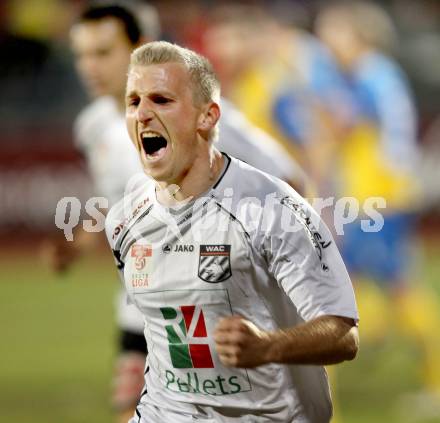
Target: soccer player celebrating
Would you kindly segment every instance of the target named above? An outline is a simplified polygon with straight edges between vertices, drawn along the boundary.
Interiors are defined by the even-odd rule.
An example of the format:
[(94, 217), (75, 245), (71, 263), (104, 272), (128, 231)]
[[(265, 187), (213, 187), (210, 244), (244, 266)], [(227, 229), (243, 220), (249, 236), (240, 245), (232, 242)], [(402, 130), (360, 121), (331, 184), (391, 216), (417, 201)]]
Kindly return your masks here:
[[(133, 175), (143, 171), (138, 155), (129, 139), (124, 120), (126, 75), (132, 50), (144, 42), (159, 38), (160, 26), (156, 10), (145, 2), (109, 0), (91, 3), (80, 15), (71, 30), (71, 43), (77, 71), (92, 101), (79, 115), (75, 123), (75, 140), (78, 147), (85, 155), (96, 193), (108, 199), (110, 207), (122, 198), (127, 183)], [(300, 169), (270, 137), (249, 123), (230, 103), (222, 99), (223, 115), (220, 124), (222, 135), (218, 141), (218, 146), (227, 152), (245, 160), (257, 167), (300, 186), (304, 184), (304, 177)], [(144, 324), (142, 316), (134, 306), (126, 305), (126, 295), (122, 290), (117, 299), (117, 323), (120, 330), (119, 340), (120, 351), (115, 374), (113, 397), (113, 405), (120, 414), (120, 421), (125, 423), (132, 414), (141, 394), (144, 372), (146, 348), (143, 332)], [(49, 246), (49, 256), (53, 267), (59, 270), (68, 267), (78, 256), (94, 249), (101, 239), (96, 234), (76, 230), (74, 243), (57, 243)]]
[(325, 423), (331, 419), (331, 403), (324, 365), (353, 359), (358, 349), (357, 312), (351, 282), (330, 233), (310, 206), (286, 183), (221, 152), (215, 147), (216, 129), (221, 112), (219, 83), (208, 61), (190, 50), (165, 42), (153, 42), (136, 49), (131, 56), (126, 95), (126, 120), (131, 140), (138, 152), (144, 171), (150, 178), (113, 207), (106, 220), (107, 235), (130, 300), (142, 312), (145, 322), (145, 335), (149, 349), (143, 394), (132, 422), (253, 421)]

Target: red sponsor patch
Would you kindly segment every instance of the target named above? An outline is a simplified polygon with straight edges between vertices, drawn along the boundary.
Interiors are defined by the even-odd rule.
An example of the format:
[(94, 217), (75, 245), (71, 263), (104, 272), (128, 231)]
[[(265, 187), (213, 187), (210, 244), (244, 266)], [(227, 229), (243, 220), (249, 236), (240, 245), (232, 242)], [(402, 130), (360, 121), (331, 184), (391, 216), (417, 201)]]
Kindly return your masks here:
[(147, 261), (147, 258), (152, 256), (152, 249), (150, 245), (148, 245), (134, 244), (131, 248), (131, 257), (135, 258), (135, 266), (136, 270), (140, 271), (143, 270), (146, 265)]

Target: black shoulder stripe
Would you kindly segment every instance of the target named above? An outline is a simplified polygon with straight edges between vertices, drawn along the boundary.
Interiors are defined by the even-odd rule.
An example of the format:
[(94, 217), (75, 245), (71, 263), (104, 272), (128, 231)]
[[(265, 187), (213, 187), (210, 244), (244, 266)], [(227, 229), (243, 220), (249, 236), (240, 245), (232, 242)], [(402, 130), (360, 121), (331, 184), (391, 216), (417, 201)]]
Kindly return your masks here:
[(153, 208), (153, 204), (151, 204), (148, 208), (131, 222), (127, 226), (124, 232), (118, 240), (116, 244), (115, 245), (115, 249), (120, 249), (123, 242), (126, 237), (130, 231), (130, 228), (141, 219), (149, 214), (152, 208)]
[(226, 153), (222, 152), (222, 155), (226, 158), (228, 162), (225, 169), (220, 177), (213, 187), (213, 189), (217, 188), (217, 187), (220, 183), (223, 178), (227, 172), (231, 162), (231, 159)]
[(249, 234), (246, 230), (242, 222), (235, 216), (225, 208), (218, 202), (216, 201), (215, 203), (219, 209), (226, 213), (231, 219), (239, 224), (243, 230), (243, 231), (248, 238), (250, 239), (250, 235)]
[(119, 250), (114, 249), (113, 251), (112, 249), (113, 254), (115, 258), (116, 264), (118, 269), (121, 270), (124, 268), (125, 264), (121, 259), (121, 254)]

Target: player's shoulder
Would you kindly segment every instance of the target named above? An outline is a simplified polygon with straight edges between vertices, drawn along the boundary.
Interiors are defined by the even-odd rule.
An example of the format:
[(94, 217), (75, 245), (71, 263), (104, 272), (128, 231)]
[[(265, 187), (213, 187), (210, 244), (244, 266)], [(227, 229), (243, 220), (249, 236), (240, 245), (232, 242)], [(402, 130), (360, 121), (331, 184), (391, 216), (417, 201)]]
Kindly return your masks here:
[(227, 182), (235, 188), (241, 194), (246, 196), (250, 194), (262, 199), (269, 193), (278, 192), (295, 191), (288, 184), (279, 178), (255, 167), (243, 161), (231, 156), (225, 155), (229, 163), (230, 169), (226, 176), (228, 177)]
[(259, 209), (260, 211), (272, 209), (276, 215), (285, 198), (290, 198), (296, 202), (306, 202), (289, 184), (274, 176), (231, 156), (225, 155), (228, 167), (222, 179), (216, 188), (216, 193), (222, 200), (226, 197), (230, 197), (232, 201), (226, 202), (235, 212), (240, 213), (240, 209), (247, 209), (251, 203), (253, 209)]
[(85, 148), (94, 140), (107, 124), (113, 120), (113, 117), (117, 117), (119, 114), (115, 101), (111, 96), (104, 96), (96, 99), (87, 105), (78, 115), (74, 123), (74, 131), (75, 141), (80, 148)]
[(315, 243), (314, 238), (324, 239), (331, 238), (326, 227), (318, 213), (314, 210), (310, 203), (285, 182), (275, 177), (234, 158), (230, 158), (229, 170), (224, 177), (225, 181), (218, 188), (219, 204), (238, 220), (255, 245), (260, 245), (260, 241), (266, 237), (274, 236), (279, 239), (288, 239), (293, 240), (302, 238), (306, 235)]
[(111, 246), (113, 246), (117, 243), (118, 239), (127, 227), (145, 210), (152, 206), (153, 202), (151, 196), (154, 191), (154, 181), (144, 174), (140, 173), (133, 176), (127, 185), (125, 194), (121, 200), (111, 207), (107, 215), (105, 223), (105, 228), (107, 237)]

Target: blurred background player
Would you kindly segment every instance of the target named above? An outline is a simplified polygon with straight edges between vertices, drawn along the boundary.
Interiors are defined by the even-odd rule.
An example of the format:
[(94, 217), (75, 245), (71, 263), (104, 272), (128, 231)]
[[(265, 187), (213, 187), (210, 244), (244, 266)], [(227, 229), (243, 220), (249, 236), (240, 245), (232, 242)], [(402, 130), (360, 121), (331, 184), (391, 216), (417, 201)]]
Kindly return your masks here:
[[(410, 269), (416, 244), (415, 233), (416, 215), (420, 207), (418, 172), (417, 118), (413, 100), (406, 76), (395, 60), (389, 54), (396, 36), (392, 22), (384, 10), (374, 3), (361, 1), (341, 1), (331, 3), (318, 14), (316, 25), (317, 33), (330, 50), (337, 62), (344, 81), (344, 99), (351, 99), (352, 120), (332, 159), (333, 167), (329, 179), (335, 175), (337, 195), (355, 197), (361, 205), (370, 197), (383, 197), (386, 201), (386, 208), (380, 210), (384, 218), (383, 228), (377, 232), (365, 232), (361, 227), (360, 218), (344, 227), (344, 235), (340, 241), (345, 262), (356, 281), (364, 334), (377, 338), (385, 335), (391, 322), (398, 322), (398, 327), (416, 339), (423, 348), (425, 384), (428, 393), (440, 401), (440, 340), (438, 336), (439, 310), (435, 295), (429, 292), (422, 280), (410, 281)], [(412, 275), (415, 280), (419, 275)]]
[[(127, 70), (131, 51), (143, 43), (157, 38), (160, 33), (159, 21), (156, 10), (147, 4), (133, 1), (128, 2), (95, 2), (83, 11), (71, 29), (71, 45), (75, 58), (76, 69), (88, 93), (93, 100), (79, 115), (75, 121), (74, 130), (76, 144), (85, 156), (96, 194), (105, 197), (109, 203), (109, 207), (122, 197), (127, 183), (133, 175), (142, 171), (134, 149), (127, 138), (124, 117), (124, 99)], [(113, 385), (112, 403), (119, 414), (119, 421), (127, 421), (132, 413), (143, 385), (143, 376), (145, 361), (146, 347), (143, 335), (143, 320), (136, 307), (127, 304), (125, 296), (121, 289), (118, 296), (116, 309), (119, 332), (119, 356), (116, 364)], [(78, 256), (89, 252), (102, 242), (102, 234), (88, 233), (81, 230), (75, 232), (75, 242), (58, 244), (53, 255), (54, 267), (66, 267)]]
[[(144, 42), (159, 38), (159, 21), (155, 8), (140, 1), (102, 1), (92, 3), (79, 17), (71, 30), (71, 44), (75, 57), (76, 67), (79, 75), (93, 101), (79, 115), (74, 125), (76, 144), (86, 158), (96, 194), (107, 198), (110, 206), (123, 196), (126, 185), (132, 176), (142, 171), (138, 158), (126, 131), (124, 116), (124, 104), (126, 77), (131, 50)], [(259, 168), (286, 180), (301, 191), (305, 185), (305, 176), (299, 167), (271, 137), (252, 125), (231, 103), (223, 99), (218, 148)], [(121, 289), (117, 304), (117, 322), (120, 329), (120, 355), (117, 362), (113, 396), (113, 404), (120, 413), (120, 420), (125, 422), (132, 413), (142, 390), (146, 348), (143, 333), (144, 321), (135, 307), (126, 304), (125, 294)], [(101, 241), (98, 235), (80, 230), (75, 233), (75, 241), (71, 243), (60, 242), (49, 246), (49, 255), (53, 268), (60, 270), (65, 269), (79, 256), (93, 250)]]
[(203, 51), (213, 62), (225, 89), (225, 93), (251, 121), (272, 135), (289, 152), (291, 156), (300, 162), (317, 187), (325, 185), (322, 177), (325, 173), (324, 165), (328, 164), (326, 147), (333, 145), (337, 132), (333, 115), (338, 114), (339, 121), (345, 119), (341, 102), (339, 102), (340, 90), (335, 90), (335, 80), (338, 74), (331, 59), (318, 39), (304, 29), (307, 25), (308, 17), (305, 9), (300, 4), (289, 2), (277, 2), (272, 10), (264, 10), (256, 4), (237, 4), (217, 7), (211, 13), (211, 22), (204, 35)]

